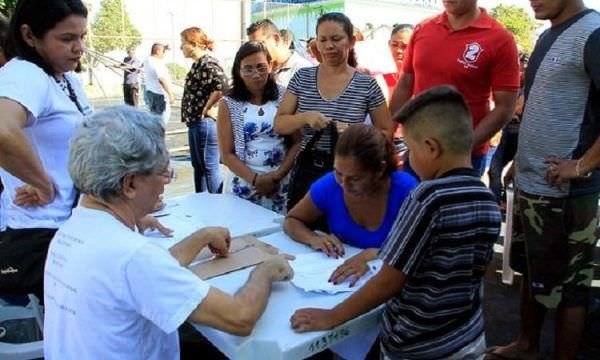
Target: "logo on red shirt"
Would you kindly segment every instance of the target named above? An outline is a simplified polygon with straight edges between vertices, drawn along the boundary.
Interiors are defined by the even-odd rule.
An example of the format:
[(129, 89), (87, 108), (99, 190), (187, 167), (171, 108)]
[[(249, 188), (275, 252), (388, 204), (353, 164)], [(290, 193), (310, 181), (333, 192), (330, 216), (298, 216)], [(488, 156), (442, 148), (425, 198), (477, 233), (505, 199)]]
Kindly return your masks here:
[(479, 67), (475, 64), (479, 58), (481, 54), (484, 51), (480, 44), (476, 42), (466, 44), (465, 49), (462, 55), (462, 59), (458, 59), (456, 60), (466, 68), (473, 68), (475, 69)]

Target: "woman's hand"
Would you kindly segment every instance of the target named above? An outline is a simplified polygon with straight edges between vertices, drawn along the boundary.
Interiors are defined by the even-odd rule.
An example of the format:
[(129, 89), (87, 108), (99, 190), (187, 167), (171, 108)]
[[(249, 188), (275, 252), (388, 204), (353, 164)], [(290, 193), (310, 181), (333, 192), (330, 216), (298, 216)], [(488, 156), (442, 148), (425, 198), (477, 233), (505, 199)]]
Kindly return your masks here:
[(310, 245), (313, 249), (323, 251), (327, 256), (332, 257), (336, 259), (339, 257), (344, 256), (345, 250), (343, 244), (335, 235), (331, 234), (327, 234), (321, 233), (319, 234), (315, 233), (315, 235), (310, 241)]
[(55, 192), (54, 188), (52, 184), (46, 189), (37, 188), (27, 184), (19, 187), (15, 189), (15, 195), (14, 204), (21, 207), (39, 207), (47, 204), (51, 202), (55, 197)]
[(256, 191), (261, 195), (269, 196), (273, 194), (278, 190), (279, 186), (279, 179), (277, 176), (276, 172), (271, 172), (263, 174), (256, 176), (255, 187)]
[(316, 130), (320, 130), (326, 127), (332, 119), (324, 115), (317, 111), (308, 111), (301, 114), (304, 116), (305, 124)]
[(368, 261), (373, 260), (376, 256), (376, 249), (367, 249), (348, 259), (333, 272), (329, 280), (336, 285), (341, 283), (350, 277), (353, 277), (349, 285), (350, 287), (354, 286), (359, 279), (369, 270)]

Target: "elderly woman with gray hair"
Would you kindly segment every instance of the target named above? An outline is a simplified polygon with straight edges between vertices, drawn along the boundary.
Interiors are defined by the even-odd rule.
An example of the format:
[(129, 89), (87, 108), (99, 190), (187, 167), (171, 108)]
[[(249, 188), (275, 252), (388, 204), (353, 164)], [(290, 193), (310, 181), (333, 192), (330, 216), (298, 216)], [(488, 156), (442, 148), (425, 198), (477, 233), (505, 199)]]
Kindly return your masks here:
[(227, 256), (230, 240), (228, 229), (213, 227), (200, 229), (168, 250), (136, 232), (136, 224), (151, 210), (170, 179), (169, 159), (164, 139), (164, 128), (159, 117), (128, 107), (111, 108), (86, 119), (77, 131), (71, 143), (69, 171), (77, 187), (83, 194), (80, 206), (74, 209), (72, 217), (59, 229), (51, 243), (45, 270), (45, 289), (46, 311), (44, 331), (45, 359), (119, 358), (126, 354), (132, 358), (149, 359), (179, 359), (178, 327), (187, 319), (239, 335), (248, 335), (265, 308), (273, 282), (287, 280), (293, 275), (284, 257), (276, 256), (256, 267), (245, 285), (233, 296), (224, 293), (198, 278), (186, 267), (206, 245), (216, 255)]

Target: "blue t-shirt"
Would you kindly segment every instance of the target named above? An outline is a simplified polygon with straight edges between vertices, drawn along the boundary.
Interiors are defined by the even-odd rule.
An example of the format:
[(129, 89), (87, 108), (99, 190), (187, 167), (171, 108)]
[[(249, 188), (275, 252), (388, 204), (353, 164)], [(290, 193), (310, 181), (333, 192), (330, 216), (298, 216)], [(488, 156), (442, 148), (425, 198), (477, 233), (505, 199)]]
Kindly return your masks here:
[(326, 216), (330, 232), (346, 244), (363, 249), (370, 248), (379, 248), (387, 236), (403, 202), (413, 188), (417, 186), (417, 181), (410, 175), (404, 172), (394, 171), (391, 175), (391, 182), (386, 211), (383, 222), (377, 230), (372, 231), (354, 222), (347, 209), (344, 200), (342, 187), (337, 183), (333, 172), (328, 173), (312, 184), (310, 190), (311, 199), (317, 208)]

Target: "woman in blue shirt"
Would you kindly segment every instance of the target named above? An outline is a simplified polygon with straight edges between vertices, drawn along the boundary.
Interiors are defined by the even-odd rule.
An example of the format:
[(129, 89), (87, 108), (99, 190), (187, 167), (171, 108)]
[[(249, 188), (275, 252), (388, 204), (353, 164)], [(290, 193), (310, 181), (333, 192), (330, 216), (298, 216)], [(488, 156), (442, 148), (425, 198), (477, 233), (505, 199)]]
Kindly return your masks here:
[[(308, 194), (289, 211), (284, 223), (284, 230), (292, 238), (332, 257), (344, 256), (344, 243), (364, 250), (349, 259), (332, 274), (330, 281), (339, 283), (350, 277), (352, 286), (368, 269), (367, 262), (376, 259), (378, 249), (386, 238), (405, 198), (418, 182), (409, 174), (395, 170), (395, 163), (392, 146), (379, 129), (362, 124), (356, 124), (346, 129), (340, 137), (335, 149), (334, 170), (313, 183)], [(330, 234), (312, 231), (310, 225), (322, 215), (326, 217)]]

